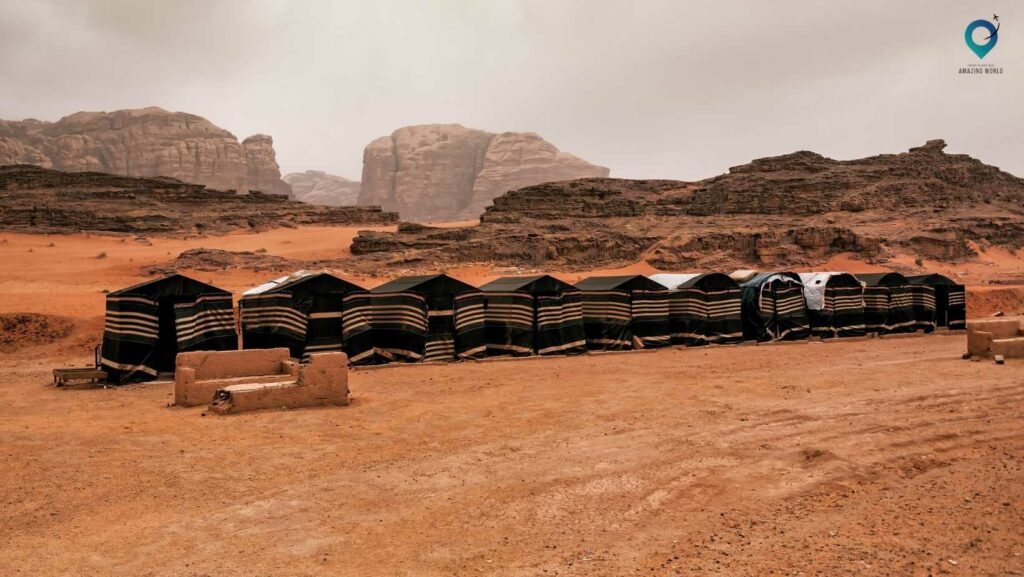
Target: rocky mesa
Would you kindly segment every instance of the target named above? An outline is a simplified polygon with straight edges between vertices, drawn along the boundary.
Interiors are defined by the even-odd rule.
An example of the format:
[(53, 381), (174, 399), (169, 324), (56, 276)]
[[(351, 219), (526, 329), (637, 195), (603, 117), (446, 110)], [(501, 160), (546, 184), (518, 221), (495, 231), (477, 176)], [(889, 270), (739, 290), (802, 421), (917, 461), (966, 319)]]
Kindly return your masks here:
[(571, 154), (562, 151), (536, 134), (511, 132), (499, 134), (449, 124), (411, 126), (398, 129), (390, 135), (373, 140), (364, 150), (362, 182), (358, 200), (360, 205), (380, 205), (384, 210), (397, 211), (404, 220), (424, 222), (471, 220), (479, 217), (494, 198), (508, 191), (541, 183), (591, 177), (608, 177), (609, 169), (589, 163)]
[(0, 229), (37, 233), (110, 232), (146, 235), (175, 234), (220, 234), (236, 230), (256, 230), (305, 225), (388, 225), (397, 222), (398, 214), (381, 211), (379, 207), (334, 207), (316, 206), (291, 200), (283, 196), (254, 192), (239, 194), (232, 191), (220, 191), (166, 177), (152, 178), (129, 177), (95, 172), (63, 172), (31, 165), (0, 166)]
[(396, 267), (410, 269), (478, 262), (534, 268), (580, 269), (645, 261), (663, 270), (727, 270), (738, 267), (766, 268), (817, 264), (838, 253), (851, 253), (864, 260), (880, 263), (902, 256), (954, 261), (973, 257), (977, 246), (997, 246), (1012, 250), (1024, 249), (1024, 180), (965, 155), (944, 153), (945, 143), (936, 139), (906, 152), (840, 162), (808, 151), (761, 159), (730, 169), (729, 173), (697, 182), (595, 178), (542, 184), (513, 191), (496, 198), (475, 227), (437, 228), (405, 223), (394, 233), (361, 233), (351, 247), (368, 268)]
[(219, 190), (258, 191), (270, 194), (290, 195), (291, 189), (281, 178), (271, 136), (253, 135), (239, 142), (234, 135), (199, 116), (182, 112), (170, 112), (157, 107), (107, 112), (78, 112), (54, 122), (45, 122), (31, 119), (22, 121), (0, 121), (0, 165), (29, 164), (70, 172), (90, 171), (137, 177), (165, 176)]

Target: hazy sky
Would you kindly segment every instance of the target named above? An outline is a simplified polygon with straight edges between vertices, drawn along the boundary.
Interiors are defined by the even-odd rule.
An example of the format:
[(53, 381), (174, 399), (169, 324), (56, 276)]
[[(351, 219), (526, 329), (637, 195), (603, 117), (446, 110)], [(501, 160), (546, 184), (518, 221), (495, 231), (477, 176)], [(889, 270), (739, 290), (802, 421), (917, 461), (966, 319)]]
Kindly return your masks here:
[[(408, 124), (453, 123), (494, 131), (535, 131), (565, 150), (611, 168), (613, 176), (692, 179), (708, 177), (755, 158), (806, 149), (843, 159), (904, 150), (932, 138), (946, 138), (949, 152), (965, 152), (1024, 177), (1024, 3), (1017, 1), (838, 2), (519, 0), (495, 1), (174, 1), (0, 0), (0, 119), (56, 119), (76, 111), (156, 106), (199, 114), (241, 138), (257, 132), (272, 134), (283, 172), (320, 169), (359, 179), (363, 147), (371, 140)], [(990, 17), (1000, 16), (999, 42), (983, 62), (1003, 67), (1002, 76), (958, 75), (958, 68), (980, 60), (964, 44), (963, 31), (971, 20)]]

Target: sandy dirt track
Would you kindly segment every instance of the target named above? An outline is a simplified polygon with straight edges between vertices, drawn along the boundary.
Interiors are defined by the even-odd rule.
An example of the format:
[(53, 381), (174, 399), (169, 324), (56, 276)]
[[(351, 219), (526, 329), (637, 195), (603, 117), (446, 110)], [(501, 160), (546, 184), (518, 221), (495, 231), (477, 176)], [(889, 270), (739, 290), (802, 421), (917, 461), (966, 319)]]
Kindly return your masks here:
[(346, 408), (267, 412), (230, 417), (203, 416), (203, 409), (169, 408), (170, 384), (151, 384), (108, 390), (58, 390), (48, 386), (49, 349), (0, 358), (0, 569), (0, 575), (148, 575), (157, 576), (298, 575), (1021, 575), (1024, 565), (1024, 364), (962, 361), (963, 336), (931, 336), (827, 343), (687, 349), (565, 358), (362, 370), (352, 373), (353, 405)]

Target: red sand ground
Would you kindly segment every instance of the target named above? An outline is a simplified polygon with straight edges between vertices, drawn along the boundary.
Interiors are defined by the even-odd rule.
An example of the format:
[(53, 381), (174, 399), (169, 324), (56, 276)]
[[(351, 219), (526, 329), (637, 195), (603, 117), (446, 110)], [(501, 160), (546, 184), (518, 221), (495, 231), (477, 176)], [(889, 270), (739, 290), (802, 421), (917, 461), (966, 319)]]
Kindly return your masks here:
[[(0, 280), (0, 314), (24, 311), (60, 316), (75, 323), (71, 336), (0, 356), (0, 576), (461, 575), (1021, 575), (1024, 563), (1024, 360), (999, 364), (961, 360), (962, 335), (716, 348), (353, 371), (353, 405), (346, 408), (267, 412), (231, 417), (203, 416), (204, 410), (167, 407), (173, 387), (159, 383), (104, 390), (60, 390), (49, 387), (51, 367), (87, 363), (101, 327), (103, 293), (142, 280), (139, 270), (195, 246), (267, 251), (284, 256), (343, 256), (354, 229), (303, 229), (185, 241), (153, 239), (152, 247), (109, 237), (0, 235), (0, 251), (10, 276)], [(970, 296), (971, 309), (1018, 306), (1021, 289), (984, 288)], [(233, 271), (196, 276), (238, 292), (265, 279), (266, 273)], [(475, 283), (497, 275), (494, 270), (470, 266), (455, 272)]]

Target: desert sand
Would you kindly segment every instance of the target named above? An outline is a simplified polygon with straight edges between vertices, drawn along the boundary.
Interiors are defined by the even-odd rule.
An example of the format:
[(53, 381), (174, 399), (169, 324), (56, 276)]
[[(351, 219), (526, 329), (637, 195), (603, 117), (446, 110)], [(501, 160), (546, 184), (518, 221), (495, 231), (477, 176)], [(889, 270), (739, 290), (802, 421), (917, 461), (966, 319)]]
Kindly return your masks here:
[[(0, 234), (0, 250), (9, 275), (0, 281), (0, 313), (32, 312), (58, 316), (74, 325), (70, 337), (0, 353), (0, 574), (91, 576), (368, 575), (1017, 575), (1024, 571), (1024, 363), (1012, 359), (1005, 365), (961, 360), (965, 337), (956, 335), (692, 349), (354, 370), (351, 375), (352, 407), (268, 412), (228, 417), (208, 416), (203, 408), (171, 408), (172, 384), (154, 383), (111, 389), (58, 390), (49, 385), (51, 367), (88, 363), (102, 327), (103, 292), (144, 280), (143, 270), (193, 247), (257, 250), (295, 258), (342, 258), (355, 229), (310, 228), (184, 240), (152, 238), (149, 245), (113, 236)], [(1020, 287), (971, 287), (972, 317), (1020, 305)], [(233, 270), (193, 275), (237, 292), (272, 275)], [(505, 272), (480, 266), (449, 271), (474, 283)], [(978, 277), (995, 266), (980, 262), (961, 271)], [(358, 279), (370, 287), (384, 276)], [(643, 264), (620, 272), (650, 272)]]

